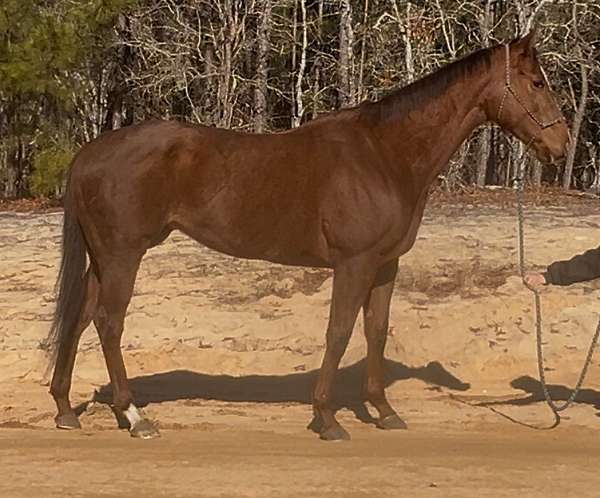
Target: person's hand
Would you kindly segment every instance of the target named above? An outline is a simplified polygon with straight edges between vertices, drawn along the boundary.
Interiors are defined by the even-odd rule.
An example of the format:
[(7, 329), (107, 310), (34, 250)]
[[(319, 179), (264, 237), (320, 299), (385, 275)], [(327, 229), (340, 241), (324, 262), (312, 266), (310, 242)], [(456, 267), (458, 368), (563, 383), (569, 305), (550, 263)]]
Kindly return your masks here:
[(524, 279), (524, 283), (529, 287), (534, 289), (538, 289), (543, 286), (548, 284), (547, 283), (545, 276), (541, 273), (530, 272), (525, 275)]

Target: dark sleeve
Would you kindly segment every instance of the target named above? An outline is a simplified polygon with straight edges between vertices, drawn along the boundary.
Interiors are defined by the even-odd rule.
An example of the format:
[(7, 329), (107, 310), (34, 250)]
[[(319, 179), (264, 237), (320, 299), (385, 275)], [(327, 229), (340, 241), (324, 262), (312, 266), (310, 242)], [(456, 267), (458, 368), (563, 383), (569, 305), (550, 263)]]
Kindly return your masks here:
[(600, 247), (589, 250), (566, 261), (559, 261), (552, 263), (544, 274), (547, 282), (554, 285), (569, 285), (578, 282), (592, 280), (600, 277)]

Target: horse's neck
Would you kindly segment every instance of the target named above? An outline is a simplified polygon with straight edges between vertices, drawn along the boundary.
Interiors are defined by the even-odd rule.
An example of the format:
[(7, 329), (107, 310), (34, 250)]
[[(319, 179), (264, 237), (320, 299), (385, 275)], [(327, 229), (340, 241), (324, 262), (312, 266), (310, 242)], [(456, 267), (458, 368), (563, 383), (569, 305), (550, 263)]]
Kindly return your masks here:
[(396, 119), (389, 117), (375, 126), (387, 149), (391, 151), (393, 167), (402, 170), (410, 169), (421, 187), (428, 188), (466, 138), (472, 133), (475, 128), (487, 120), (481, 105), (482, 97), (489, 79), (481, 72), (451, 86), (439, 95), (428, 99), (423, 105)]

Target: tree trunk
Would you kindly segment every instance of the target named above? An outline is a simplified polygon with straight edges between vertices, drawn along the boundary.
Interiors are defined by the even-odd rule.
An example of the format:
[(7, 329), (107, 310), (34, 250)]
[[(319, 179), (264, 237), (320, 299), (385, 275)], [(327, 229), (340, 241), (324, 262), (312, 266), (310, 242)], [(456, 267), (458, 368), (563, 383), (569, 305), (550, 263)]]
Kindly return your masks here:
[[(440, 18), (442, 31), (450, 57), (455, 60), (456, 56), (456, 47), (454, 35), (454, 32), (447, 29), (447, 22), (445, 13), (443, 8), (440, 3), (440, 0), (436, 0), (436, 5)], [(486, 8), (486, 14), (489, 10), (489, 8)], [(489, 6), (490, 0), (487, 3)]]
[(225, 43), (223, 49), (223, 56), (224, 56), (220, 70), (221, 70), (221, 80), (219, 86), (220, 113), (219, 120), (220, 127), (227, 128), (230, 126), (231, 118), (233, 113), (230, 95), (232, 76), (232, 48), (230, 38), (226, 37), (229, 39)]
[(415, 72), (412, 45), (411, 9), (411, 3), (407, 1), (406, 12), (406, 25), (404, 35), (403, 37), (405, 42), (405, 64), (408, 77), (408, 83), (412, 82), (415, 78)]
[[(115, 28), (120, 40), (119, 46), (115, 50), (115, 59), (106, 81), (106, 109), (101, 109), (104, 113), (104, 119), (101, 127), (101, 131), (111, 130), (120, 128), (124, 124), (132, 124), (132, 116), (125, 116), (124, 97), (130, 93), (131, 89), (126, 80), (126, 73), (133, 68), (133, 52), (131, 46), (131, 36), (129, 19), (124, 15), (119, 15), (117, 19)], [(97, 90), (99, 96), (103, 90), (100, 84)]]
[(6, 179), (4, 191), (4, 196), (7, 198), (15, 198), (17, 195), (17, 169), (18, 165), (16, 163), (16, 153), (10, 150), (6, 152), (7, 160)]
[(489, 125), (485, 125), (481, 132), (478, 151), (477, 162), (477, 170), (476, 183), (478, 187), (484, 187), (486, 183), (486, 179), (488, 166), (488, 160), (490, 152), (491, 133), (491, 129)]
[(363, 14), (362, 34), (360, 54), (360, 58), (358, 80), (356, 94), (356, 102), (361, 102), (364, 97), (363, 81), (366, 51), (366, 43), (368, 30), (367, 30), (369, 7), (369, 0), (365, 0), (365, 4)]
[[(409, 83), (413, 81), (415, 77), (414, 61), (412, 47), (412, 37), (411, 14), (411, 2), (406, 2), (406, 12), (405, 16), (401, 15), (397, 4), (396, 0), (392, 0), (392, 5), (394, 10), (395, 16), (400, 28), (405, 48), (405, 68), (407, 75), (406, 83)], [(402, 19), (406, 19), (403, 24)]]
[(510, 187), (515, 179), (519, 177), (519, 173), (523, 173), (523, 177), (522, 180), (525, 181), (526, 161), (528, 159), (525, 154), (525, 145), (521, 142), (511, 137), (510, 139), (514, 141), (510, 154), (510, 161), (507, 162), (507, 166), (504, 183), (506, 187)]
[(318, 0), (318, 9), (316, 25), (317, 29), (316, 40), (316, 53), (313, 60), (313, 70), (314, 74), (313, 81), (313, 97), (311, 105), (311, 113), (312, 119), (316, 119), (320, 108), (321, 108), (321, 83), (322, 63), (323, 39), (322, 41), (323, 27), (324, 0)]
[(600, 153), (597, 153), (598, 147), (594, 144), (588, 141), (587, 145), (588, 153), (590, 160), (591, 167), (594, 172), (594, 177), (593, 181), (589, 187), (588, 190), (598, 195), (600, 190), (600, 168), (598, 167), (600, 164)]
[(534, 186), (535, 187), (539, 189), (540, 188), (542, 184), (542, 180), (543, 168), (542, 163), (536, 158), (532, 158), (533, 164), (533, 173), (532, 182)]
[(255, 110), (254, 131), (258, 133), (265, 131), (267, 123), (267, 89), (268, 67), (269, 41), (269, 32), (271, 12), (271, 0), (262, 0), (259, 5), (260, 15), (260, 19), (258, 27), (258, 46), (257, 79), (254, 98), (255, 104)]
[[(215, 75), (217, 71), (214, 58), (215, 60), (214, 48), (210, 43), (206, 43), (206, 48), (204, 52), (204, 77), (209, 87), (212, 88), (218, 87), (219, 83)], [(215, 103), (214, 94), (211, 92), (204, 92), (204, 102), (203, 104), (205, 111), (209, 116), (207, 120), (208, 124), (216, 125), (219, 121)]]
[(353, 76), (353, 47), (352, 8), (349, 0), (341, 0), (339, 39), (338, 81), (339, 99), (340, 105), (344, 107), (353, 105), (354, 101)]
[(304, 0), (299, 0), (302, 26), (302, 47), (300, 57), (300, 62), (296, 76), (295, 87), (295, 104), (294, 114), (292, 122), (292, 127), (297, 127), (301, 124), (304, 113), (303, 91), (302, 89), (304, 74), (306, 66), (307, 46), (308, 46), (307, 35), (307, 26), (306, 5)]
[[(578, 139), (580, 130), (585, 113), (589, 88), (588, 79), (588, 72), (586, 62), (582, 60), (580, 64), (582, 86), (581, 84), (581, 96), (577, 110), (573, 120), (573, 124), (571, 133), (572, 137), (568, 152), (563, 176), (562, 185), (563, 189), (568, 190), (571, 186), (573, 169)], [(583, 59), (581, 50), (578, 46), (577, 54), (580, 59)]]

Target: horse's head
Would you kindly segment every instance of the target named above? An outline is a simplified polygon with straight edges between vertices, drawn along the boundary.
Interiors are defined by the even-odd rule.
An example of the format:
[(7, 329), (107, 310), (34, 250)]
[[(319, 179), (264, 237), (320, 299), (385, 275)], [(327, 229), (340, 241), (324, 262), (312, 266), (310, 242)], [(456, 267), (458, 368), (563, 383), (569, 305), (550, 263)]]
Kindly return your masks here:
[(486, 103), (486, 111), (488, 118), (533, 148), (541, 161), (550, 162), (565, 156), (570, 142), (568, 125), (555, 100), (553, 93), (538, 61), (533, 39), (535, 34), (532, 32), (523, 38), (515, 40), (509, 44), (498, 48), (494, 55), (497, 59), (493, 71), (492, 82)]

